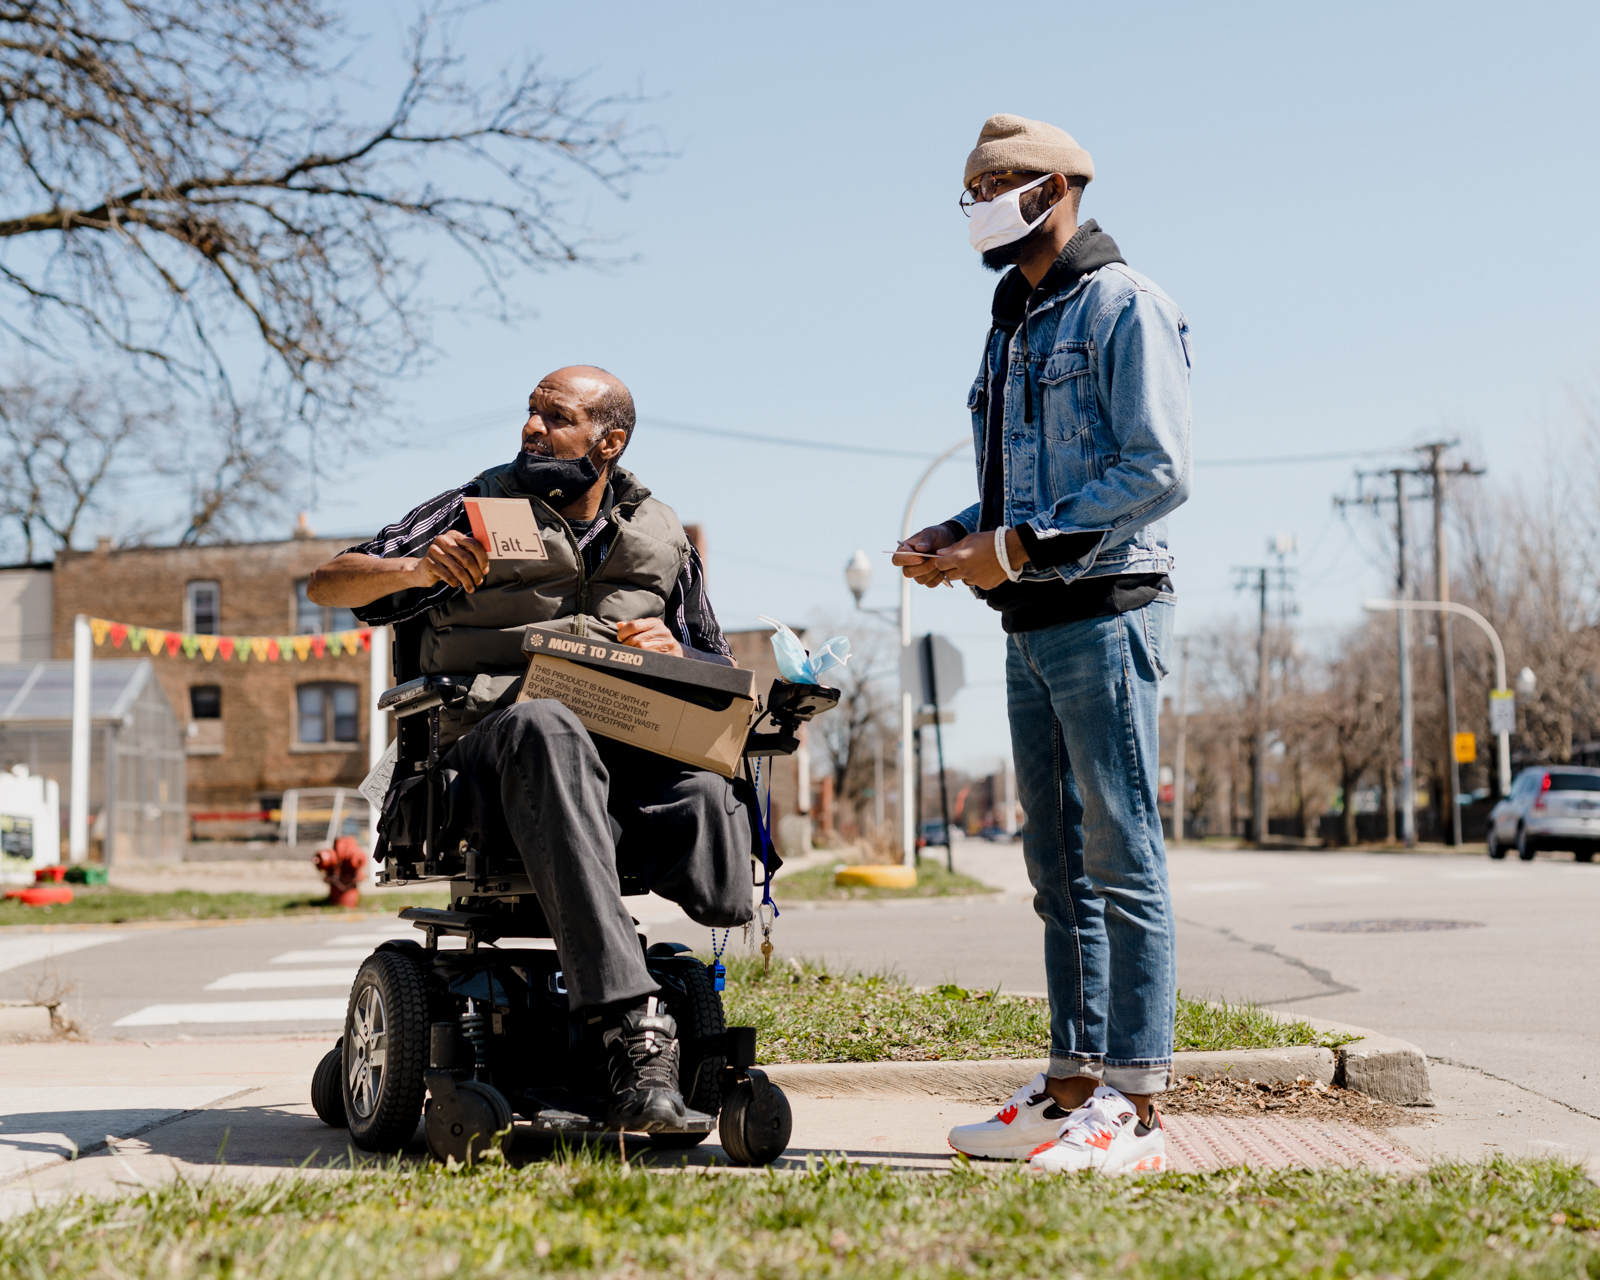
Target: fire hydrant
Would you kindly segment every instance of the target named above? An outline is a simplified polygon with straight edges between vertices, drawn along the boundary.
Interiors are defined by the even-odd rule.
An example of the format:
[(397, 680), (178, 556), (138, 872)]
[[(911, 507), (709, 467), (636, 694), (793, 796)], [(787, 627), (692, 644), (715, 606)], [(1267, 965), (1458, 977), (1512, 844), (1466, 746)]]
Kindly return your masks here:
[(314, 863), (329, 887), (328, 906), (353, 907), (359, 905), (359, 887), (368, 864), (368, 857), (352, 836), (341, 836), (336, 839), (332, 848), (319, 850), (314, 857)]

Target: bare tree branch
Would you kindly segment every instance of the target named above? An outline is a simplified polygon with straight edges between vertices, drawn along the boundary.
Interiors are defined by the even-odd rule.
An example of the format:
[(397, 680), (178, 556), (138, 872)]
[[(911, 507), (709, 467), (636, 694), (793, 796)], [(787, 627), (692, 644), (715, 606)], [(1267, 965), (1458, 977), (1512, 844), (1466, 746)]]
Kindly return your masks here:
[(467, 73), (440, 8), (424, 10), (410, 34), (402, 82), (385, 117), (363, 122), (342, 106), (336, 90), (349, 82), (334, 61), (344, 36), (323, 0), (0, 0), (0, 309), (8, 293), (13, 303), (0, 322), (41, 350), (65, 356), (83, 336), (224, 398), (268, 369), (260, 394), (274, 395), (307, 416), (353, 415), (381, 400), (383, 383), (427, 355), (433, 305), (424, 301), (422, 239), (436, 235), (459, 251), (478, 281), (473, 296), (501, 318), (521, 310), (509, 281), (519, 269), (588, 261), (597, 242), (567, 215), (565, 181), (577, 177), (624, 197), (628, 181), (649, 158), (622, 118), (631, 98), (585, 99), (574, 80), (549, 77), (534, 60), (486, 85)]

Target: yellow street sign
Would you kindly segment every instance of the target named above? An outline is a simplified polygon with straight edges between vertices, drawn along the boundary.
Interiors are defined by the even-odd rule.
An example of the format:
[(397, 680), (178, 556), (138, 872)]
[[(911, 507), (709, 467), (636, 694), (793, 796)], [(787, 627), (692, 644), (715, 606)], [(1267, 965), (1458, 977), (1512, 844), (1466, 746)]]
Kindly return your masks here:
[(1476, 741), (1475, 734), (1470, 732), (1462, 732), (1455, 735), (1454, 746), (1456, 762), (1460, 764), (1470, 764), (1476, 762)]

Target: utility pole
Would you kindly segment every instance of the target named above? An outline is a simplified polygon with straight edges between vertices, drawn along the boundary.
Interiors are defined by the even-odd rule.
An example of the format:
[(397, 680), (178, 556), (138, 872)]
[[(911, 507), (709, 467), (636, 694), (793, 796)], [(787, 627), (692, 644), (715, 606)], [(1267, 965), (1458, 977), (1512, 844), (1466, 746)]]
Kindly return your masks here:
[[(1462, 842), (1460, 803), (1460, 773), (1455, 748), (1457, 729), (1451, 614), (1442, 610), (1438, 619), (1438, 633), (1446, 718), (1446, 758), (1450, 783), (1450, 843), (1458, 848)], [(1444, 521), (1446, 471), (1443, 466), (1443, 454), (1455, 441), (1429, 443), (1418, 448), (1429, 455), (1427, 470), (1432, 483), (1434, 554), (1437, 599), (1440, 604), (1449, 604), (1448, 545)], [(1457, 473), (1466, 476), (1483, 474), (1464, 462)]]
[[(1446, 725), (1445, 736), (1446, 758), (1450, 788), (1450, 845), (1459, 847), (1462, 842), (1460, 807), (1460, 772), (1455, 749), (1457, 726), (1451, 617), (1448, 612), (1440, 612), (1437, 622)], [(1432, 481), (1434, 561), (1437, 599), (1441, 604), (1449, 601), (1448, 554), (1444, 523), (1445, 493), (1442, 454), (1449, 444), (1437, 442), (1422, 447), (1430, 455), (1428, 470)]]
[[(1401, 838), (1406, 848), (1413, 848), (1416, 841), (1415, 801), (1414, 707), (1411, 655), (1411, 636), (1408, 610), (1398, 610), (1398, 659), (1400, 694)], [(1395, 468), (1384, 471), (1356, 471), (1358, 491), (1354, 498), (1335, 497), (1335, 507), (1368, 506), (1376, 512), (1388, 499), (1381, 494), (1363, 492), (1363, 480), (1386, 478), (1393, 480), (1396, 515), (1396, 598), (1406, 600), (1410, 596), (1408, 546), (1410, 495), (1406, 488), (1407, 481), (1427, 472), (1403, 468)]]
[(1191, 640), (1186, 635), (1181, 642), (1182, 671), (1180, 676), (1177, 727), (1174, 758), (1173, 844), (1177, 845), (1183, 843), (1184, 835), (1186, 800), (1186, 779), (1187, 697), (1188, 693)]
[[(1393, 480), (1396, 511), (1397, 571), (1396, 576), (1397, 600), (1410, 599), (1408, 555), (1408, 505), (1413, 496), (1432, 501), (1435, 578), (1439, 603), (1449, 603), (1448, 551), (1444, 520), (1445, 480), (1449, 475), (1479, 476), (1484, 470), (1467, 464), (1449, 472), (1442, 466), (1443, 454), (1458, 442), (1441, 440), (1417, 447), (1429, 456), (1426, 465), (1415, 468), (1397, 468), (1376, 472), (1357, 472), (1358, 493), (1355, 498), (1335, 498), (1335, 506), (1365, 505), (1376, 509), (1389, 499), (1381, 495), (1359, 492), (1362, 479), (1380, 477)], [(1400, 608), (1398, 617), (1401, 742), (1402, 839), (1408, 848), (1415, 845), (1415, 792), (1414, 703), (1408, 611)], [(1459, 768), (1455, 758), (1456, 717), (1452, 636), (1448, 611), (1441, 611), (1438, 634), (1446, 718), (1444, 741), (1450, 786), (1449, 840), (1458, 847), (1461, 841)], [(1430, 487), (1424, 494), (1408, 495), (1405, 482), (1412, 478), (1427, 478)]]
[(1280, 564), (1273, 568), (1265, 567), (1238, 568), (1234, 571), (1240, 575), (1235, 589), (1256, 591), (1259, 597), (1258, 662), (1252, 782), (1252, 841), (1259, 846), (1265, 842), (1268, 832), (1265, 774), (1268, 730), (1267, 718), (1270, 666), (1268, 649), (1269, 629), (1269, 590), (1272, 586), (1271, 575), (1276, 575), (1276, 588), (1285, 599), (1283, 614), (1286, 619), (1290, 610), (1287, 601), (1290, 571), (1282, 564), (1282, 557), (1292, 550), (1292, 540), (1281, 536), (1269, 543), (1269, 549), (1280, 554)]
[[(1402, 840), (1406, 848), (1414, 848), (1416, 840), (1415, 811), (1415, 782), (1413, 732), (1414, 714), (1411, 665), (1409, 611), (1398, 610), (1398, 652), (1401, 711), (1400, 727)], [(1408, 500), (1405, 485), (1408, 474), (1403, 470), (1394, 470), (1398, 556), (1396, 584), (1397, 598), (1403, 601), (1409, 598), (1407, 555)]]
[(1265, 762), (1267, 746), (1266, 705), (1269, 678), (1267, 644), (1268, 640), (1268, 570), (1264, 567), (1259, 570), (1258, 680), (1255, 723), (1255, 764), (1252, 780), (1252, 835), (1257, 846), (1264, 844), (1267, 834), (1267, 818), (1265, 788)]

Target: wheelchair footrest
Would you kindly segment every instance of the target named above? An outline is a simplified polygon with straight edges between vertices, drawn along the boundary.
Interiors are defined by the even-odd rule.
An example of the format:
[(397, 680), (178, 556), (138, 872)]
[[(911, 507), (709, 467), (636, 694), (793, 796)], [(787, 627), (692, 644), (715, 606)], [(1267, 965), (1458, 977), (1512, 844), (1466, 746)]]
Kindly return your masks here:
[[(574, 1112), (548, 1108), (528, 1118), (534, 1132), (554, 1134), (597, 1133), (614, 1132), (604, 1120)], [(716, 1129), (717, 1118), (692, 1110), (687, 1111), (684, 1123), (677, 1127), (653, 1132), (710, 1133)]]
[(471, 936), (480, 942), (493, 942), (503, 937), (549, 937), (549, 931), (542, 912), (521, 914), (461, 911), (435, 908), (411, 907), (399, 911), (399, 918), (411, 922), (415, 927), (443, 936)]
[[(552, 1134), (597, 1133), (615, 1132), (607, 1122), (604, 1112), (595, 1101), (563, 1089), (531, 1089), (513, 1102), (517, 1114), (530, 1122), (533, 1131)], [(715, 1117), (689, 1109), (682, 1125), (662, 1132), (711, 1133), (718, 1123)]]

